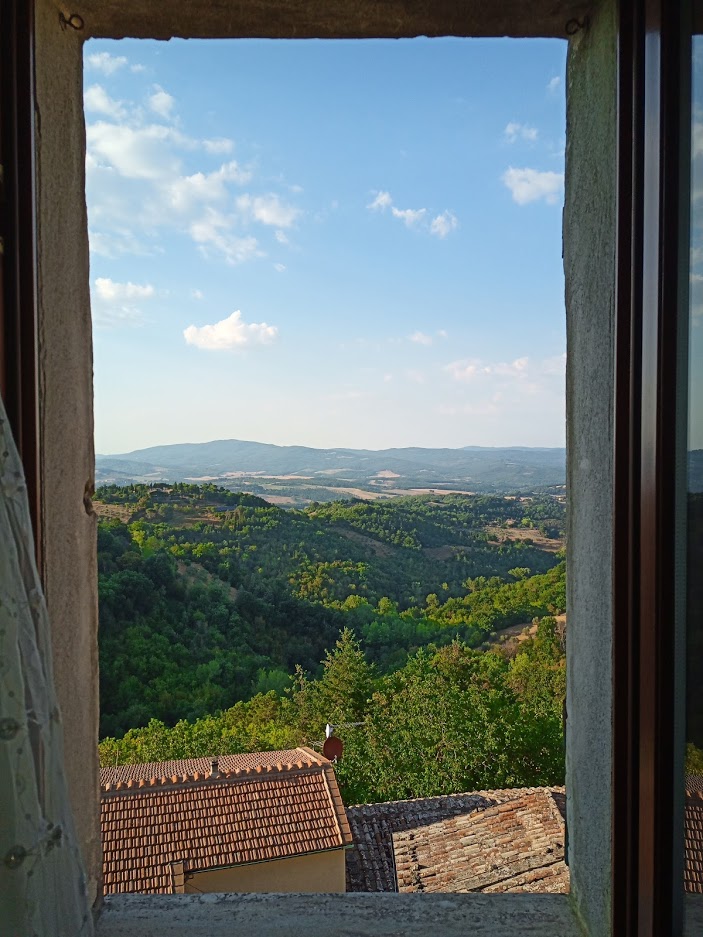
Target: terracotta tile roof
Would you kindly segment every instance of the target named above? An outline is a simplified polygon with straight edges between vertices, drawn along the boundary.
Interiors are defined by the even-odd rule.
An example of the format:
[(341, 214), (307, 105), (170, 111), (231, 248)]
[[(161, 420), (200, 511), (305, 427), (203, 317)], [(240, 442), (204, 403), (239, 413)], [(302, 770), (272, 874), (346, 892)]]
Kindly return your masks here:
[(347, 891), (398, 891), (393, 839), (396, 833), (413, 830), (419, 832), (430, 825), (458, 816), (472, 814), (535, 792), (550, 792), (563, 815), (565, 797), (563, 788), (528, 788), (473, 792), (376, 804), (354, 806), (346, 809), (353, 838), (353, 848), (347, 852)]
[[(217, 778), (203, 777), (201, 773), (165, 775), (167, 763), (157, 763), (158, 770), (149, 779), (143, 776), (104, 785), (101, 798), (101, 819), (105, 892), (171, 893), (181, 884), (183, 873), (240, 864), (270, 860), (343, 847), (351, 844), (351, 835), (331, 763), (307, 748), (275, 753), (282, 758), (276, 766), (265, 765), (269, 754), (251, 756), (248, 764), (220, 774)], [(218, 765), (228, 764), (223, 756)]]
[(687, 792), (699, 791), (703, 791), (703, 775), (685, 775), (685, 786)]
[(394, 833), (393, 841), (399, 892), (568, 892), (569, 875), (564, 860), (565, 823), (551, 791), (532, 792), (481, 811), (455, 816), (420, 828)]
[[(201, 758), (121, 765), (100, 769), (100, 782), (103, 787), (107, 784), (125, 782), (133, 779), (170, 778), (174, 776), (180, 777), (196, 775), (209, 776), (211, 771), (212, 757), (199, 757)], [(327, 760), (310, 749), (301, 747), (296, 749), (217, 756), (219, 771), (224, 774), (262, 767), (293, 764), (318, 764)]]
[(684, 867), (684, 885), (687, 892), (703, 893), (703, 791), (696, 788), (692, 790), (689, 788), (686, 795), (685, 806), (684, 835), (685, 848)]

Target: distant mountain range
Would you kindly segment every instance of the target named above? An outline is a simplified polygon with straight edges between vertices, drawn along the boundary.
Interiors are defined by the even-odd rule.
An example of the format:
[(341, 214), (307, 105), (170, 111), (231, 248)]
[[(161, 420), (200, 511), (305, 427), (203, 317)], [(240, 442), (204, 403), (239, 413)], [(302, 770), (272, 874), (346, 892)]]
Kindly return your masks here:
[(386, 492), (390, 495), (415, 489), (455, 488), (483, 491), (529, 490), (546, 486), (562, 486), (565, 482), (565, 450), (561, 448), (489, 448), (469, 446), (457, 449), (438, 449), (414, 447), (371, 450), (337, 448), (321, 449), (299, 446), (280, 446), (240, 440), (218, 440), (213, 442), (157, 446), (117, 455), (97, 455), (97, 484), (170, 481), (211, 481), (231, 487), (258, 489), (325, 488), (337, 493), (340, 488), (357, 487), (376, 497)]

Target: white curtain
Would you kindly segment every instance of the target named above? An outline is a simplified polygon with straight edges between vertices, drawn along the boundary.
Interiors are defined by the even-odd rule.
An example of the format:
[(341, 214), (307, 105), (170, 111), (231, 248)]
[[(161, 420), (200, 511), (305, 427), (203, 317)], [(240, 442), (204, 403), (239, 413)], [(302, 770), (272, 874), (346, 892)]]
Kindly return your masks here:
[(46, 607), (34, 559), (34, 545), (23, 472), (4, 409), (0, 399), (0, 933), (12, 937), (83, 937), (94, 932), (80, 854), (76, 840), (63, 770), (62, 726), (53, 684), (50, 633)]

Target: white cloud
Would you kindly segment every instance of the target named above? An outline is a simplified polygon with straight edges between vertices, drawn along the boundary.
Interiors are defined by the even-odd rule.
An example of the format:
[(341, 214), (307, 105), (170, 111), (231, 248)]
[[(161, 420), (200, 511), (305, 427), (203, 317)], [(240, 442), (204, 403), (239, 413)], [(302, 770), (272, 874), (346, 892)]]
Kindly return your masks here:
[(122, 103), (111, 98), (101, 85), (95, 84), (86, 89), (84, 93), (84, 107), (86, 112), (99, 113), (117, 120), (123, 119), (127, 113)]
[(235, 311), (228, 317), (214, 324), (197, 327), (193, 325), (186, 328), (183, 333), (186, 343), (204, 350), (223, 351), (239, 350), (253, 344), (269, 344), (277, 338), (278, 332), (277, 327), (268, 325), (264, 322), (260, 323), (247, 323), (243, 321), (241, 311)]
[(505, 128), (504, 132), (504, 136), (507, 142), (512, 144), (520, 140), (533, 143), (537, 140), (538, 132), (536, 128), (517, 122), (509, 122)]
[(390, 209), (393, 216), (403, 221), (408, 228), (412, 227), (422, 220), (422, 219), (426, 213), (426, 208), (416, 209), (399, 209), (394, 206)]
[(447, 339), (448, 335), (447, 331), (445, 329), (441, 329), (437, 331), (437, 336), (443, 339)]
[[(91, 251), (111, 258), (128, 253), (147, 255), (162, 251), (161, 243), (166, 233), (188, 236), (202, 255), (236, 265), (265, 255), (250, 227), (255, 224), (273, 227), (278, 243), (289, 243), (284, 229), (292, 228), (303, 211), (274, 191), (264, 194), (240, 193), (252, 179), (252, 170), (225, 156), (234, 149), (234, 142), (226, 138), (194, 138), (181, 129), (181, 122), (170, 122), (177, 110), (176, 100), (158, 85), (151, 88), (148, 108), (131, 101), (113, 101), (99, 84), (86, 90), (86, 110), (100, 116), (87, 124), (86, 188), (90, 209)], [(223, 157), (225, 161), (215, 168), (198, 166), (196, 160)]]
[(564, 179), (563, 173), (548, 171), (540, 171), (529, 168), (518, 169), (511, 167), (502, 175), (502, 181), (511, 192), (514, 201), (519, 205), (523, 205), (543, 199), (549, 204), (557, 204), (560, 200), (562, 195)]
[(443, 239), (458, 227), (458, 220), (452, 212), (446, 210), (441, 214), (436, 216), (432, 221), (430, 225), (430, 233), (433, 235)]
[(130, 65), (130, 71), (133, 73), (143, 73), (147, 71), (146, 66), (139, 64)]
[(156, 84), (154, 93), (148, 97), (148, 105), (153, 112), (165, 119), (169, 119), (176, 104), (174, 97)]
[(426, 221), (427, 208), (411, 209), (413, 208), (401, 209), (395, 206), (389, 192), (382, 190), (377, 193), (372, 201), (366, 206), (369, 211), (378, 212), (384, 212), (390, 208), (391, 215), (401, 221), (409, 228), (421, 228), (433, 235), (442, 239), (458, 227), (459, 222), (453, 212), (447, 210), (436, 216), (430, 221)]
[(227, 184), (231, 182), (241, 186), (250, 180), (251, 176), (250, 172), (241, 168), (235, 160), (222, 165), (219, 169), (207, 174), (199, 172), (192, 175), (179, 177), (168, 185), (167, 190), (170, 204), (180, 212), (190, 211), (198, 205), (227, 202), (228, 194)]
[(413, 333), (408, 337), (411, 342), (428, 346), (432, 344), (433, 340), (431, 336), (418, 330)]
[(225, 138), (203, 139), (203, 146), (207, 153), (218, 155), (222, 154), (222, 155), (231, 153), (234, 148), (234, 144), (232, 140)]
[(411, 369), (405, 370), (405, 375), (408, 380), (413, 383), (420, 384), (424, 384), (426, 381), (426, 377), (425, 373), (419, 370)]
[(111, 75), (128, 64), (127, 58), (123, 56), (113, 56), (106, 52), (96, 52), (88, 55), (85, 60), (86, 68), (99, 71), (106, 75)]
[(148, 298), (154, 296), (154, 287), (148, 284), (144, 285), (133, 284), (132, 282), (122, 283), (116, 282), (109, 278), (98, 278), (94, 281), (95, 291), (98, 298), (108, 301), (116, 301), (140, 299)]
[(263, 196), (242, 195), (237, 200), (237, 208), (248, 219), (257, 221), (263, 224), (277, 227), (279, 229), (291, 227), (300, 213), (299, 209), (294, 206), (285, 203), (274, 193)]
[(210, 256), (213, 249), (224, 257), (225, 261), (230, 265), (237, 265), (263, 255), (256, 238), (251, 236), (239, 236), (232, 231), (234, 223), (233, 219), (209, 208), (202, 217), (192, 222), (189, 229), (190, 235), (199, 246), (204, 256)]
[(555, 93), (559, 88), (561, 84), (561, 76), (558, 75), (551, 78), (547, 85), (547, 90), (551, 93)]
[(462, 382), (470, 382), (489, 375), (510, 379), (522, 379), (527, 376), (529, 361), (528, 357), (521, 357), (510, 363), (501, 362), (495, 363), (487, 363), (477, 359), (468, 359), (455, 361), (448, 364), (443, 368), (456, 380)]
[(368, 209), (373, 211), (384, 210), (392, 205), (392, 200), (390, 194), (385, 191), (379, 191), (373, 201), (367, 205)]
[(274, 269), (279, 273), (283, 273), (287, 269), (285, 264), (279, 263), (275, 263), (274, 265)]
[(191, 298), (199, 301), (204, 299), (204, 295), (202, 291), (198, 289), (191, 289), (190, 294)]
[(92, 296), (92, 306), (93, 320), (97, 326), (112, 326), (122, 324), (137, 324), (142, 314), (139, 305), (140, 301), (151, 299), (155, 294), (154, 286), (148, 284), (120, 283), (108, 278), (96, 278), (93, 285)]
[(104, 164), (113, 168), (120, 175), (128, 179), (162, 180), (178, 175), (181, 167), (181, 161), (175, 150), (179, 148), (193, 148), (194, 143), (175, 129), (159, 124), (153, 124), (137, 127), (103, 121), (88, 125), (86, 132), (89, 155), (98, 164)]

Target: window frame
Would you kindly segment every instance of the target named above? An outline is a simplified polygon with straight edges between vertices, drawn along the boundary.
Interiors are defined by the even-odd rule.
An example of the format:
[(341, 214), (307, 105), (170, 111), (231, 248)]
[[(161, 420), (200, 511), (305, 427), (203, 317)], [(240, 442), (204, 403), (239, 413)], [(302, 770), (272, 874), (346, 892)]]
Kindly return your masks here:
[[(687, 264), (681, 262), (688, 243), (688, 161), (690, 48), (689, 3), (660, 0), (620, 0), (618, 31), (618, 130), (615, 379), (615, 446), (613, 599), (614, 603), (612, 929), (619, 937), (680, 933), (682, 910), (682, 824), (674, 816), (683, 816), (682, 735), (671, 732), (671, 725), (681, 726), (682, 650), (677, 575), (681, 505), (675, 493), (682, 474), (679, 396), (686, 377), (682, 317), (669, 311), (687, 309)], [(35, 115), (34, 6), (33, 0), (5, 0), (0, 11), (0, 148), (5, 175), (1, 225), (4, 248), (0, 297), (0, 385), (25, 468), (38, 551), (42, 544), (38, 373), (37, 215)], [(581, 7), (573, 3), (577, 28), (588, 28)], [(138, 4), (125, 3), (126, 14), (138, 17)], [(113, 37), (130, 32), (119, 25)]]
[(682, 703), (684, 699), (683, 623), (681, 578), (685, 501), (685, 416), (680, 405), (687, 385), (686, 344), (688, 310), (691, 12), (688, 2), (620, 0), (618, 116), (618, 212), (617, 231), (614, 537), (613, 828), (613, 934), (641, 937), (683, 932), (683, 848), (684, 748)]

